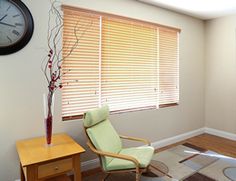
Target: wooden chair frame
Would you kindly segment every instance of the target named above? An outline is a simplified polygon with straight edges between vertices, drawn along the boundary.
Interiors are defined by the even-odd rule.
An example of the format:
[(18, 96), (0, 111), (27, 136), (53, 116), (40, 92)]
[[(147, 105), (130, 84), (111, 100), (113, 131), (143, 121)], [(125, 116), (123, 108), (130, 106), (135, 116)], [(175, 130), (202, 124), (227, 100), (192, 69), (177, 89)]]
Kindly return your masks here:
[[(86, 130), (88, 128), (85, 128), (86, 137), (87, 136), (89, 141), (87, 143), (88, 146), (92, 151), (93, 152), (98, 155), (100, 162), (101, 166), (102, 165), (101, 156), (107, 156), (115, 158), (123, 159), (126, 160), (131, 161), (135, 164), (135, 168), (133, 169), (127, 169), (115, 170), (107, 171), (102, 168), (102, 169), (105, 174), (105, 175), (102, 179), (102, 181), (105, 181), (111, 173), (128, 172), (135, 172), (136, 174), (136, 181), (140, 181), (140, 177), (142, 173), (147, 171), (148, 167), (144, 168), (140, 168), (140, 165), (137, 159), (131, 156), (126, 155), (122, 154), (118, 154), (110, 152), (100, 151), (102, 150), (97, 150), (90, 140)], [(142, 142), (149, 146), (151, 145), (149, 141), (145, 139), (134, 137), (132, 137), (121, 135), (118, 136), (122, 139), (126, 139), (129, 140)]]

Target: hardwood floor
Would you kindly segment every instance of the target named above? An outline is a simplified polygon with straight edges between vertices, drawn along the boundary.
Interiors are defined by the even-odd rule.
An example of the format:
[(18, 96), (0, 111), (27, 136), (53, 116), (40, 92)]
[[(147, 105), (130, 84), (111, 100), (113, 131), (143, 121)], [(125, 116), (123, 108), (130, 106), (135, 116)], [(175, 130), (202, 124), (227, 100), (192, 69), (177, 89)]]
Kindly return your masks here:
[(157, 152), (173, 147), (177, 145), (185, 143), (189, 143), (199, 147), (219, 153), (227, 156), (234, 157), (236, 158), (236, 141), (234, 141), (220, 137), (208, 134), (201, 134), (201, 135), (193, 137), (183, 141), (167, 146), (157, 150), (155, 151)]
[[(189, 139), (170, 145), (156, 150), (157, 154), (159, 152), (178, 145), (186, 143), (189, 143), (198, 147), (199, 147), (203, 148), (207, 150), (211, 150), (220, 154), (236, 158), (236, 141), (234, 141), (223, 138), (216, 136), (208, 134), (201, 134), (201, 135), (193, 137)], [(82, 173), (82, 176), (85, 177), (91, 175), (96, 174), (101, 171), (100, 167), (95, 169), (91, 170)], [(60, 180), (60, 178), (57, 180), (54, 181), (65, 181), (65, 179)]]
[[(234, 157), (236, 158), (236, 141), (234, 141), (220, 137), (208, 134), (201, 134), (201, 135), (193, 137), (183, 141), (167, 146), (156, 150), (155, 152), (157, 153), (159, 152), (170, 148), (181, 144), (188, 143), (192, 144), (198, 147), (204, 148), (204, 149), (213, 151), (227, 156)], [(84, 177), (98, 173), (102, 169), (97, 168), (96, 169), (90, 170), (82, 173), (82, 174)]]

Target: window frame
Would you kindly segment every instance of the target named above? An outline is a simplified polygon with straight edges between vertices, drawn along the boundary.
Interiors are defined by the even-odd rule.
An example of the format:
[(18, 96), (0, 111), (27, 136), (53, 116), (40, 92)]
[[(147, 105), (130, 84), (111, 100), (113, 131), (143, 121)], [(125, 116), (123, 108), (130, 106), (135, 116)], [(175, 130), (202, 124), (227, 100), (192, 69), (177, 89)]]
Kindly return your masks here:
[[(65, 9), (69, 10), (82, 12), (86, 13), (90, 13), (98, 16), (116, 18), (127, 21), (133, 21), (137, 23), (141, 23), (145, 25), (152, 26), (154, 26), (159, 29), (166, 29), (169, 31), (174, 31), (178, 33), (182, 32), (181, 31), (181, 29), (173, 27), (163, 25), (156, 23), (151, 22), (133, 18), (116, 15), (108, 13), (101, 12), (87, 9), (69, 6), (67, 5), (62, 5), (62, 9), (64, 10)], [(125, 109), (113, 111), (111, 111), (111, 114), (117, 114), (127, 112), (132, 112), (136, 111), (145, 110), (155, 109), (168, 107), (175, 106), (179, 105), (179, 101), (175, 103), (163, 104), (159, 104), (157, 108), (157, 106), (150, 106), (135, 108), (129, 109)], [(82, 114), (80, 115), (66, 116), (62, 116), (62, 121), (79, 119), (83, 118), (83, 116)], [(179, 41), (177, 45), (178, 50), (177, 50), (179, 53)], [(179, 67), (179, 56), (177, 60), (177, 61)], [(98, 105), (101, 106), (101, 101), (99, 101)], [(101, 77), (101, 71), (99, 74), (99, 77)], [(101, 61), (101, 55), (98, 56), (100, 56), (100, 60), (98, 61)], [(99, 64), (99, 69), (101, 69), (101, 67)], [(99, 89), (101, 89), (101, 86), (99, 86)], [(178, 40), (179, 40), (179, 36), (177, 35), (178, 36)], [(101, 84), (101, 79), (100, 82), (99, 84)], [(101, 47), (102, 46), (98, 47), (101, 48)], [(101, 64), (101, 62), (98, 63)], [(178, 73), (179, 75), (179, 70)]]

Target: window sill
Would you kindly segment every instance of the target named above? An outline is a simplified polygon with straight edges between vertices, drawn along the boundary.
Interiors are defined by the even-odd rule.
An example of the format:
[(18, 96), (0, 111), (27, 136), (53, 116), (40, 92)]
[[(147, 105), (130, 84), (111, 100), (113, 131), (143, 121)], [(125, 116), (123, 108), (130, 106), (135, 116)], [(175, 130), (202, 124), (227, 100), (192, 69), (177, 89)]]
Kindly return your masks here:
[(164, 108), (168, 107), (177, 106), (180, 104), (178, 103), (171, 103), (169, 104), (165, 104), (159, 105), (159, 108)]
[[(133, 112), (146, 110), (150, 110), (157, 109), (156, 106), (147, 106), (149, 107), (144, 107), (131, 109), (127, 109), (121, 110), (113, 111), (109, 112), (113, 115), (114, 114), (116, 114), (126, 113)], [(78, 115), (76, 116), (72, 116), (62, 117), (62, 120), (65, 121), (80, 119), (84, 118), (83, 117), (83, 115)], [(169, 104), (163, 104), (159, 106), (159, 108), (163, 108), (177, 106), (180, 104), (178, 103), (173, 103)]]

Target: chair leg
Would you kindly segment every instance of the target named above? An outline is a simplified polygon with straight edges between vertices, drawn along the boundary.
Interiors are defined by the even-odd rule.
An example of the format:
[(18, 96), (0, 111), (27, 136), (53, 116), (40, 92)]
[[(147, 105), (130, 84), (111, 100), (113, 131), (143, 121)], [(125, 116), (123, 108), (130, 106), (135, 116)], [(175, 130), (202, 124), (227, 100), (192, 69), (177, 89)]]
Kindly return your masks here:
[(136, 168), (136, 181), (140, 181), (140, 178), (141, 174), (140, 170)]
[(110, 175), (110, 173), (105, 173), (105, 175), (102, 179), (102, 181), (105, 181)]
[(136, 181), (140, 181), (140, 173), (136, 173)]

